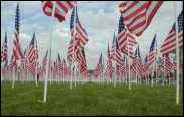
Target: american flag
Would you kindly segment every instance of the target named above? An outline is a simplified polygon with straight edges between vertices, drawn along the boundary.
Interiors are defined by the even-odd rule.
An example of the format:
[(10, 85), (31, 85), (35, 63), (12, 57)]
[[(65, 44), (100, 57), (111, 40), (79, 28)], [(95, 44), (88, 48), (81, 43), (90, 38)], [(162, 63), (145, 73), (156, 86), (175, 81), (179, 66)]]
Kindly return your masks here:
[(149, 66), (153, 64), (156, 60), (156, 33), (153, 39), (151, 44), (150, 49), (148, 56), (147, 60), (148, 58), (148, 64)]
[(59, 53), (58, 53), (57, 66), (57, 70), (59, 74), (61, 74), (63, 69), (63, 67)]
[(110, 52), (109, 45), (108, 43), (107, 56), (107, 61), (105, 71), (105, 75), (110, 78), (112, 79), (112, 75), (113, 71), (112, 64), (111, 53)]
[(103, 69), (103, 65), (102, 61), (103, 57), (102, 59), (102, 53), (101, 53), (98, 63), (94, 71), (94, 75), (96, 78), (102, 73)]
[(133, 58), (133, 54), (134, 48), (133, 48), (137, 43), (134, 37), (128, 32), (127, 31), (124, 24), (124, 20), (122, 15), (121, 15), (119, 20), (118, 35), (117, 37), (118, 39), (119, 48), (123, 53), (128, 54), (129, 54), (129, 56)]
[(169, 57), (168, 55), (163, 55), (165, 56), (161, 57), (161, 69), (162, 67), (163, 71), (166, 71), (169, 72), (167, 71), (172, 72), (174, 70), (176, 70), (176, 63), (172, 62)]
[(20, 20), (20, 12), (19, 5), (18, 3), (16, 9), (15, 22), (15, 29), (18, 34), (19, 34)]
[(31, 63), (35, 62), (38, 58), (38, 53), (36, 39), (35, 34), (34, 32), (33, 37), (29, 45), (28, 54), (27, 52), (27, 57), (26, 57), (29, 63)]
[[(174, 25), (173, 25), (171, 30), (166, 38), (163, 43), (161, 47), (161, 50), (160, 51), (163, 55), (166, 54), (173, 52), (175, 49), (176, 51), (176, 31), (175, 24), (176, 26), (175, 22)], [(179, 47), (182, 47), (183, 45), (183, 10), (178, 17), (177, 19), (178, 27), (178, 35)]]
[(76, 56), (76, 62), (78, 63), (78, 67), (81, 75), (85, 78), (87, 78), (87, 66), (85, 54), (84, 48), (81, 48), (77, 51)]
[(62, 63), (63, 69), (63, 73), (65, 77), (67, 75), (69, 70), (68, 69), (67, 63), (66, 62), (64, 58), (63, 59)]
[(7, 49), (8, 49), (7, 44), (7, 33), (5, 31), (5, 39), (2, 47), (1, 54), (1, 62), (8, 62), (8, 58)]
[[(53, 9), (55, 12), (54, 13), (54, 17), (60, 22), (64, 21), (67, 14), (69, 10), (70, 10), (75, 6), (76, 2), (74, 1), (55, 1), (55, 4), (53, 1), (42, 1), (42, 9), (44, 13), (48, 16), (51, 16), (52, 14)], [(54, 7), (54, 3), (55, 5), (55, 10), (52, 8)]]
[(76, 57), (76, 53), (81, 51), (79, 50), (84, 47), (84, 46), (87, 42), (88, 41), (88, 37), (86, 36), (88, 36), (86, 32), (82, 26), (79, 20), (77, 11), (77, 7), (75, 7), (72, 12), (71, 17), (70, 26), (71, 36), (72, 38), (69, 45), (68, 50), (68, 54), (67, 59), (71, 62), (73, 60), (77, 60), (75, 59)]
[(15, 39), (13, 41), (13, 45), (14, 43), (13, 48), (13, 62), (16, 64), (17, 61), (22, 59), (23, 58), (23, 54), (22, 54), (20, 46), (19, 40), (18, 36), (19, 38), (18, 33), (15, 32)]
[(161, 5), (162, 5), (163, 1), (124, 1), (119, 4), (120, 11), (123, 16), (125, 25), (126, 25), (129, 31), (137, 36), (140, 36), (149, 25), (157, 12)]
[(133, 65), (132, 63), (131, 67), (135, 73), (137, 73), (139, 75), (143, 74), (144, 70), (143, 72), (143, 67), (142, 60), (140, 54), (139, 46), (138, 46), (135, 53), (135, 58), (133, 60)]
[(13, 56), (12, 60), (13, 64), (17, 64), (17, 61), (21, 61), (22, 57), (23, 59), (24, 57), (22, 53), (20, 44), (19, 39), (19, 34), (20, 20), (20, 12), (19, 5), (18, 3), (16, 8), (15, 23), (15, 31), (14, 36), (15, 34), (15, 39), (13, 41), (13, 54), (12, 58)]
[[(86, 31), (85, 30), (82, 26), (79, 20), (78, 12), (77, 11), (77, 7), (75, 7), (72, 12), (70, 26), (71, 35), (74, 40), (73, 42), (75, 42), (75, 45), (73, 46), (78, 46), (77, 49), (83, 47), (84, 47), (88, 40), (88, 36)], [(77, 41), (79, 42), (76, 42)]]
[(121, 60), (122, 56), (121, 55), (121, 51), (119, 50), (119, 46), (117, 40), (117, 38), (116, 38), (114, 33), (112, 48), (111, 53), (111, 57), (114, 62), (118, 65), (121, 65), (122, 61)]

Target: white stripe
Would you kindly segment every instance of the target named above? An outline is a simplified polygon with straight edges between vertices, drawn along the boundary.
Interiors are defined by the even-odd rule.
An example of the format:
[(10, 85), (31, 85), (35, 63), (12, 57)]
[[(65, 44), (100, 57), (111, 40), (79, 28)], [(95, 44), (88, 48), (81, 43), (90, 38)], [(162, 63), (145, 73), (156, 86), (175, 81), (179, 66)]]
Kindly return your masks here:
[(151, 1), (151, 3), (148, 9), (147, 10), (146, 15), (148, 20), (148, 16), (149, 17), (151, 13), (160, 1)]
[[(132, 24), (133, 22), (132, 22), (136, 17), (140, 15), (145, 14), (145, 10), (143, 11), (142, 11), (139, 13), (138, 13), (134, 16), (130, 18), (124, 20), (124, 23), (127, 24)], [(146, 20), (146, 15), (143, 16), (136, 20), (140, 20), (141, 18), (142, 21)], [(135, 23), (136, 22), (134, 22), (134, 23)]]
[(133, 8), (131, 8), (124, 13), (123, 16), (126, 17), (135, 12), (136, 12), (137, 8), (138, 9), (146, 3), (148, 2), (146, 1), (142, 1), (138, 2)]

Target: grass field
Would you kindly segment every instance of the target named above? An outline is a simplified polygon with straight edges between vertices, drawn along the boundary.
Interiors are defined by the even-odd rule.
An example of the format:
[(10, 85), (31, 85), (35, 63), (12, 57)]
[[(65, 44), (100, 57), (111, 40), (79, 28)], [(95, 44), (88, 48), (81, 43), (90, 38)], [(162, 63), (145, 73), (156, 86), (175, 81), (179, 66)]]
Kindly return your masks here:
[(41, 82), (37, 88), (33, 82), (28, 82), (24, 84), (20, 82), (16, 82), (14, 90), (11, 87), (11, 82), (1, 82), (1, 115), (183, 115), (183, 104), (177, 105), (175, 103), (175, 88), (173, 87), (153, 86), (155, 87), (145, 86), (146, 85), (138, 86), (134, 85), (131, 91), (128, 90), (128, 86), (124, 86), (120, 85), (115, 88), (111, 85), (110, 87), (109, 85), (99, 86), (98, 84), (90, 82), (83, 84), (81, 84), (75, 88), (71, 90), (69, 89), (69, 85), (60, 83), (61, 84), (53, 83), (52, 85), (48, 84), (48, 94), (47, 103), (41, 103), (37, 101), (43, 99), (43, 85)]

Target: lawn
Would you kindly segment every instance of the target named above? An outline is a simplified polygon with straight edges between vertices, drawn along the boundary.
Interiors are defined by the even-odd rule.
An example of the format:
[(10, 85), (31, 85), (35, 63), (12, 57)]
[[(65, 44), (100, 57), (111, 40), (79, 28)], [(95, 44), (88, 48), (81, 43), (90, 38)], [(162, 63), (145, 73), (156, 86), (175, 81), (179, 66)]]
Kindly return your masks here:
[(35, 87), (34, 82), (28, 82), (23, 84), (22, 82), (15, 82), (15, 87), (13, 90), (11, 87), (11, 82), (1, 82), (1, 115), (183, 115), (183, 104), (177, 105), (175, 103), (175, 87), (161, 86), (154, 86), (154, 87), (143, 85), (134, 85), (131, 91), (128, 88), (128, 86), (120, 84), (115, 88), (113, 88), (113, 85), (100, 85), (96, 83), (88, 82), (84, 84), (81, 84), (71, 90), (70, 91), (69, 84), (57, 83), (48, 84), (48, 94), (47, 103), (41, 103), (37, 100), (43, 100), (43, 83), (40, 82), (38, 87)]

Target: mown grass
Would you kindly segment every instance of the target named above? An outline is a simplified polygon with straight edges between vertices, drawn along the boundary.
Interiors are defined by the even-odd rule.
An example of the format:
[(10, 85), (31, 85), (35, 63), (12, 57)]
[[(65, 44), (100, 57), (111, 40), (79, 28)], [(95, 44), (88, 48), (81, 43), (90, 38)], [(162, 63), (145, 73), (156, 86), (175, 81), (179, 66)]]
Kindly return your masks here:
[(28, 82), (23, 84), (22, 82), (16, 82), (14, 90), (11, 87), (11, 82), (1, 82), (1, 115), (183, 115), (183, 110), (182, 106), (183, 106), (182, 102), (178, 105), (175, 104), (175, 87), (171, 87), (155, 86), (154, 87), (143, 85), (137, 85), (139, 86), (134, 85), (131, 91), (127, 88), (129, 87), (124, 85), (119, 85), (115, 88), (113, 88), (113, 85), (101, 85), (94, 83), (90, 82), (83, 84), (78, 85), (70, 91), (69, 84), (65, 84), (59, 83), (48, 84), (48, 94), (47, 103), (41, 103), (37, 101), (43, 99), (43, 83), (39, 83), (39, 87), (35, 87), (34, 82)]

